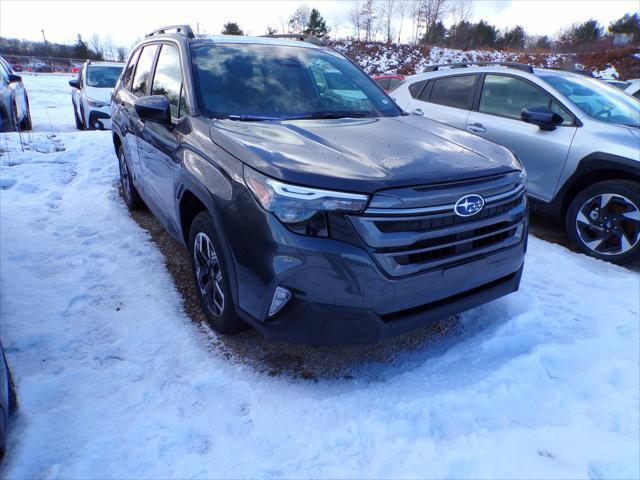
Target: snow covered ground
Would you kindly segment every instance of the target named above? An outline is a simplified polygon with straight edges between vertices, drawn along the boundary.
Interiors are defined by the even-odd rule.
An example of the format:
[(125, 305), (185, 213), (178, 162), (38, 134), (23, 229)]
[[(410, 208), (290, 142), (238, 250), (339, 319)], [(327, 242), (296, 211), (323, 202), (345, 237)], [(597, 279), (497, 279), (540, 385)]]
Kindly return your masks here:
[(117, 166), (108, 132), (67, 132), (73, 121), (66, 77), (26, 76), (37, 132), (29, 136), (39, 150), (22, 151), (17, 134), (2, 135), (0, 177), (0, 315), (2, 341), (17, 384), (19, 408), (11, 426), (8, 457), (2, 471), (3, 478), (307, 478), (640, 478), (640, 349), (639, 326), (640, 279), (637, 273), (583, 256), (532, 237), (520, 292), (463, 314), (455, 327), (432, 342), (395, 355), (391, 362), (356, 365), (349, 379), (319, 378), (314, 381), (269, 376), (216, 350), (215, 335), (195, 325), (184, 315), (181, 300), (150, 236), (131, 219), (117, 192)]

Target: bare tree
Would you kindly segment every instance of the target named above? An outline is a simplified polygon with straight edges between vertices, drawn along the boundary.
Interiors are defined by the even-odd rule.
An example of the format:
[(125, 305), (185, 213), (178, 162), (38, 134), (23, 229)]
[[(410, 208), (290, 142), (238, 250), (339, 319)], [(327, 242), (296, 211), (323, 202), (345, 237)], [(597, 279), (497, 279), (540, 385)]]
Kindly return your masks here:
[(386, 38), (386, 42), (389, 44), (393, 42), (394, 33), (393, 21), (396, 4), (396, 0), (384, 0), (384, 3), (381, 18), (384, 23), (384, 27)]
[(310, 6), (303, 4), (298, 7), (292, 14), (289, 18), (288, 23), (289, 29), (289, 33), (302, 33), (307, 27), (311, 11)]
[(357, 3), (352, 6), (349, 12), (348, 19), (352, 26), (354, 34), (354, 36), (357, 40), (361, 40), (361, 33), (363, 21), (360, 5)]
[(400, 16), (398, 31), (398, 41), (397, 43), (401, 44), (401, 37), (404, 19), (407, 8), (407, 4), (405, 0), (400, 0), (396, 8), (396, 10)]
[(116, 49), (117, 57), (117, 61), (122, 62), (124, 62), (126, 60), (127, 56), (127, 49), (124, 47), (121, 46)]
[(473, 15), (473, 2), (470, 0), (457, 0), (450, 6), (449, 11), (450, 18), (453, 25), (456, 25), (463, 21), (469, 21)]
[(362, 21), (362, 25), (365, 35), (365, 41), (369, 42), (373, 40), (377, 34), (379, 26), (377, 5), (375, 0), (363, 0), (360, 10)]
[(102, 41), (97, 33), (94, 33), (89, 40), (89, 46), (91, 50), (100, 55), (104, 54)]
[(107, 59), (112, 60), (115, 58), (114, 51), (115, 46), (113, 42), (112, 37), (108, 34), (107, 34), (104, 39), (103, 44), (103, 54), (106, 60)]

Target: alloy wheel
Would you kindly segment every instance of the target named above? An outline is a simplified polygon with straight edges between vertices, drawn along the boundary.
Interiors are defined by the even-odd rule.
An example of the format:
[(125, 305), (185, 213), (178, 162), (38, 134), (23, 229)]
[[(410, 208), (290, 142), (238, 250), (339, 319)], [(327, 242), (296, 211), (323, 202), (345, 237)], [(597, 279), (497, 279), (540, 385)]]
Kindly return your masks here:
[(578, 210), (576, 218), (576, 230), (580, 239), (589, 250), (601, 255), (620, 255), (632, 250), (640, 240), (640, 207), (623, 195), (608, 193), (601, 193), (584, 202)]
[(123, 187), (123, 191), (126, 199), (129, 203), (131, 200), (131, 181), (127, 164), (124, 156), (124, 152), (121, 153), (119, 161), (120, 163), (120, 168), (121, 182)]
[(225, 300), (223, 278), (220, 262), (212, 243), (209, 237), (204, 232), (199, 232), (195, 239), (193, 250), (195, 270), (198, 286), (208, 308), (210, 309), (214, 316), (218, 317), (223, 314)]

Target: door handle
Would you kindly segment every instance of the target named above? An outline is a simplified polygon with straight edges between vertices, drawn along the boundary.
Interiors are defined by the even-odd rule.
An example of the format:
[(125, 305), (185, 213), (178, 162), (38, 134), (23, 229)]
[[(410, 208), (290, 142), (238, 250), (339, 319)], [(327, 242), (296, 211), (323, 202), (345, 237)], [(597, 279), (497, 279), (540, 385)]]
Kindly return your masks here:
[(424, 112), (419, 108), (417, 108), (411, 111), (411, 113), (415, 115), (424, 116)]
[(486, 130), (482, 124), (478, 123), (473, 123), (475, 124), (471, 124), (467, 125), (467, 129), (472, 132), (481, 133), (486, 132)]
[(138, 118), (137, 120), (136, 118), (136, 123), (138, 127), (140, 130), (144, 129), (145, 125), (145, 122), (142, 120)]

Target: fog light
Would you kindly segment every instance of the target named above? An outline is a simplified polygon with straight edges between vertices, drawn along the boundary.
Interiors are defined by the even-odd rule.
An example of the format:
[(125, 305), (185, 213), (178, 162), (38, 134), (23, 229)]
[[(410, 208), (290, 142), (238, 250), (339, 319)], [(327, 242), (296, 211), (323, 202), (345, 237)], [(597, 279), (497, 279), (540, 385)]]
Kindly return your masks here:
[(280, 311), (288, 302), (291, 298), (291, 293), (288, 289), (281, 287), (277, 287), (274, 293), (268, 315), (270, 317), (274, 315)]

